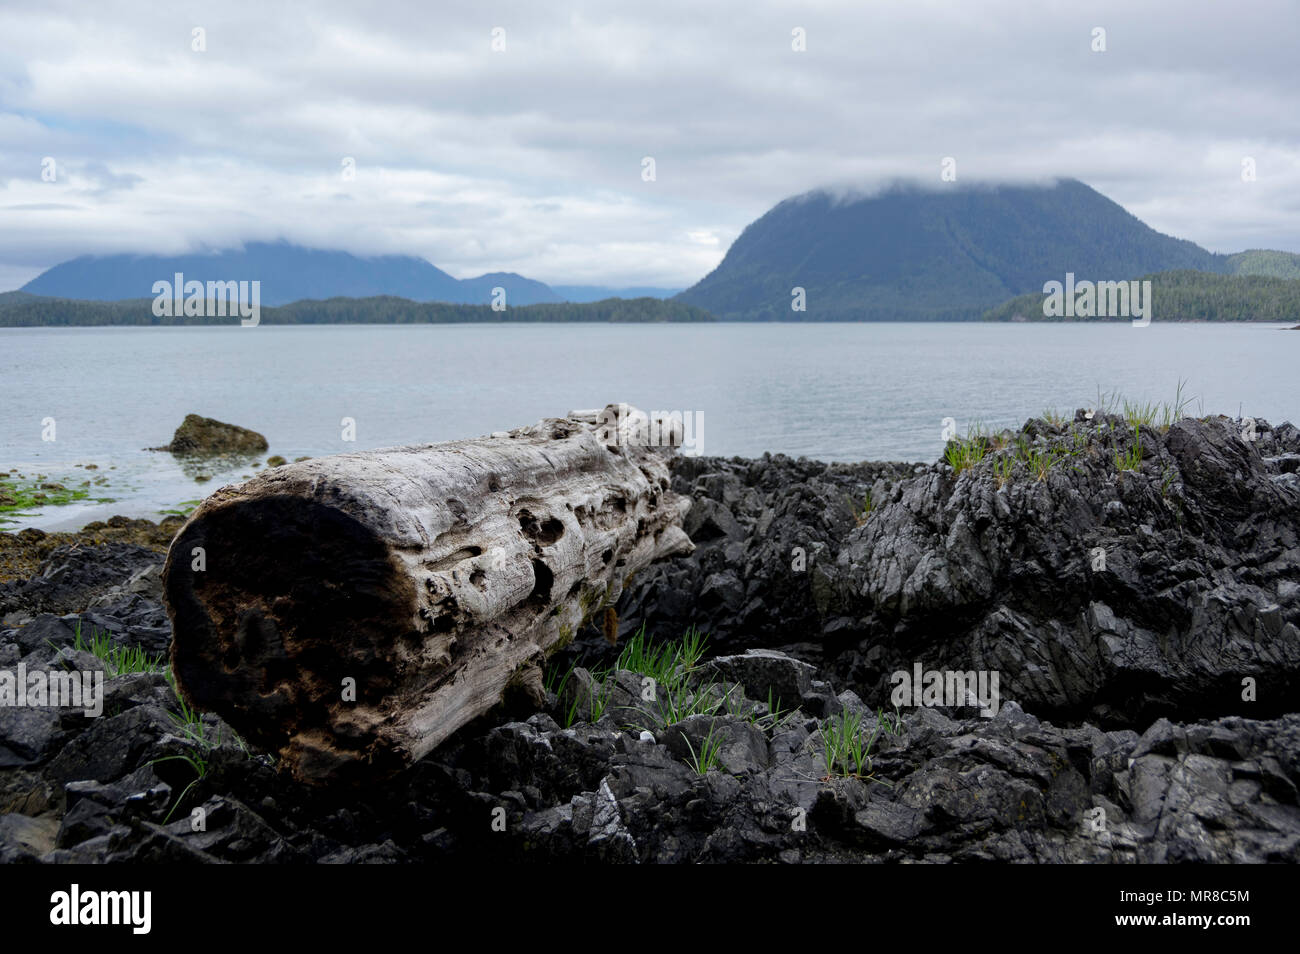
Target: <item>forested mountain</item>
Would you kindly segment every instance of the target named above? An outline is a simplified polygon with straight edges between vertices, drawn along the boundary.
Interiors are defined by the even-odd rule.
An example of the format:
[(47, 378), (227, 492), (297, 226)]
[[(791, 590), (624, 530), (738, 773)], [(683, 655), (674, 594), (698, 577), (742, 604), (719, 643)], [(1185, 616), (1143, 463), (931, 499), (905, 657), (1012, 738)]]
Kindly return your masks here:
[[(783, 201), (745, 229), (716, 269), (677, 298), (706, 309), (721, 319), (782, 320), (913, 320), (977, 318), (984, 310), (1014, 295), (1040, 290), (1045, 280), (1063, 280), (1067, 271), (1088, 280), (1118, 280), (1170, 269), (1226, 270), (1221, 258), (1192, 243), (1156, 232), (1111, 200), (1079, 181), (1063, 180), (1049, 186), (958, 186), (930, 189), (901, 185), (869, 197), (839, 196), (820, 190)], [(806, 311), (792, 310), (792, 288), (805, 289)]]

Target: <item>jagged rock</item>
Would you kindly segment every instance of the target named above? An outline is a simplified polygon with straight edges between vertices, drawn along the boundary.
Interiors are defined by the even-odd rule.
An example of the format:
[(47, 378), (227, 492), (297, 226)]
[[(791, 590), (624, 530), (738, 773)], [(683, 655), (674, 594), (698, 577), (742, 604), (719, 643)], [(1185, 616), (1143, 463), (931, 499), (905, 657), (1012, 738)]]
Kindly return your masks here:
[(718, 657), (709, 660), (708, 667), (722, 679), (740, 683), (750, 698), (767, 701), (770, 693), (773, 703), (780, 701), (787, 708), (797, 705), (811, 690), (816, 667), (774, 650), (752, 649), (743, 654)]
[(120, 778), (136, 768), (147, 750), (172, 731), (174, 724), (161, 709), (149, 705), (132, 708), (119, 715), (102, 717), (92, 721), (88, 729), (73, 738), (51, 761), (47, 769), (48, 776), (60, 782), (83, 780), (109, 782)]
[(703, 758), (706, 744), (717, 744), (718, 769), (730, 775), (743, 775), (761, 771), (769, 766), (770, 760), (766, 736), (753, 725), (726, 717), (717, 718), (705, 715), (694, 715), (681, 722), (665, 727), (661, 733), (668, 750), (677, 758), (685, 762)]
[(623, 637), (644, 623), (654, 632), (674, 638), (694, 625), (708, 634), (715, 649), (779, 646), (808, 639), (819, 640), (826, 607), (820, 604), (829, 593), (824, 576), (855, 523), (867, 493), (880, 494), (893, 482), (911, 474), (914, 465), (898, 463), (831, 464), (766, 454), (755, 460), (685, 457), (673, 461), (672, 488), (693, 501), (683, 525), (696, 545), (695, 553), (659, 564), (640, 574), (618, 605)]
[(51, 751), (60, 734), (61, 718), (56, 710), (46, 707), (6, 707), (0, 707), (0, 769), (26, 765), (43, 760)]
[(62, 545), (54, 549), (44, 561), (37, 576), (29, 579), (0, 584), (0, 616), (11, 618), (11, 625), (42, 613), (65, 614), (86, 609), (93, 601), (110, 595), (118, 585), (125, 589), (137, 587), (133, 592), (156, 593), (158, 588), (148, 574), (151, 568), (155, 582), (163, 564), (163, 554), (137, 544), (112, 542), (94, 546)]
[[(1039, 478), (1022, 466), (1004, 483), (994, 471), (992, 457), (956, 476), (943, 464), (896, 484), (862, 527), (852, 531), (836, 562), (837, 613), (854, 617), (860, 648), (836, 668), (876, 699), (887, 697), (890, 674), (921, 661), (927, 669), (1000, 671), (1002, 695), (1045, 715), (1145, 724), (1163, 714), (1214, 716), (1235, 712), (1268, 716), (1287, 712), (1300, 685), (1300, 605), (1290, 584), (1300, 577), (1300, 490), (1275, 480), (1277, 454), (1300, 448), (1297, 429), (1258, 422), (1259, 441), (1241, 440), (1237, 425), (1225, 419), (1179, 421), (1165, 433), (1143, 428), (1141, 469), (1117, 472), (1113, 456), (1135, 448), (1134, 433), (1118, 418), (1099, 416), (1057, 436), (1058, 445), (1081, 440), (1080, 450)], [(1257, 682), (1258, 702), (1242, 703), (1246, 677)]]

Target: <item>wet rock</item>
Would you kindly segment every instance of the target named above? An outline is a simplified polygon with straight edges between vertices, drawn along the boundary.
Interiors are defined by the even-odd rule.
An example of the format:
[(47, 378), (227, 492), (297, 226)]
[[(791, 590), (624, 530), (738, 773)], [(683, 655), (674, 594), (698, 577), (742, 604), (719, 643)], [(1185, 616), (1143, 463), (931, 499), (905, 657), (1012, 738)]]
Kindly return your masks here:
[(268, 449), (267, 440), (260, 434), (245, 428), (189, 413), (178, 428), (169, 444), (151, 450), (163, 450), (182, 455), (243, 455), (260, 454)]

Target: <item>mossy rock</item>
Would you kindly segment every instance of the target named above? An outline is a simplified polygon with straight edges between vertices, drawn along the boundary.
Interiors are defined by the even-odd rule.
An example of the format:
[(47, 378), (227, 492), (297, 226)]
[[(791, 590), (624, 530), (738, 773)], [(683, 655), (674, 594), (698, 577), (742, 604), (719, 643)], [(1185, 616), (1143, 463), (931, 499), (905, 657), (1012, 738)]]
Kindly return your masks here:
[(269, 448), (264, 436), (252, 430), (189, 413), (175, 433), (170, 444), (154, 450), (166, 450), (175, 454), (190, 455), (248, 454), (261, 454)]
[(266, 464), (269, 467), (277, 467), (286, 465), (287, 463), (286, 459), (282, 456), (278, 455), (274, 455), (267, 459)]

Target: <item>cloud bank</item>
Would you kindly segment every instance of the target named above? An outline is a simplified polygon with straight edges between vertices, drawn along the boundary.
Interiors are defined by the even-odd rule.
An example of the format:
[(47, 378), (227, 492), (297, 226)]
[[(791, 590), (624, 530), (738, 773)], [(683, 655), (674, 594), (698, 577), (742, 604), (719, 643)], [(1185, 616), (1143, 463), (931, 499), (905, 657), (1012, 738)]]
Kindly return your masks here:
[[(1007, 181), (1072, 176), (1094, 186), (1158, 229), (1222, 252), (1265, 246), (1300, 251), (1300, 114), (1294, 108), (1295, 51), (1300, 45), (1300, 23), (1289, 0), (1059, 3), (925, 1), (608, 4), (604, 2), (462, 4), (318, 2), (307, 6), (241, 2), (160, 4), (115, 0), (91, 4), (55, 1), (0, 10), (0, 288), (15, 287), (52, 264), (86, 253), (174, 252), (277, 239), (365, 254), (418, 254), (458, 277), (509, 270), (552, 283), (686, 286), (714, 267), (743, 227), (779, 200), (822, 185), (863, 192), (890, 180), (938, 181), (943, 158), (955, 158), (958, 178)], [(1244, 159), (1254, 161), (1255, 182), (1241, 180)], [(1105, 30), (1105, 52), (1093, 51), (1097, 27)]]

